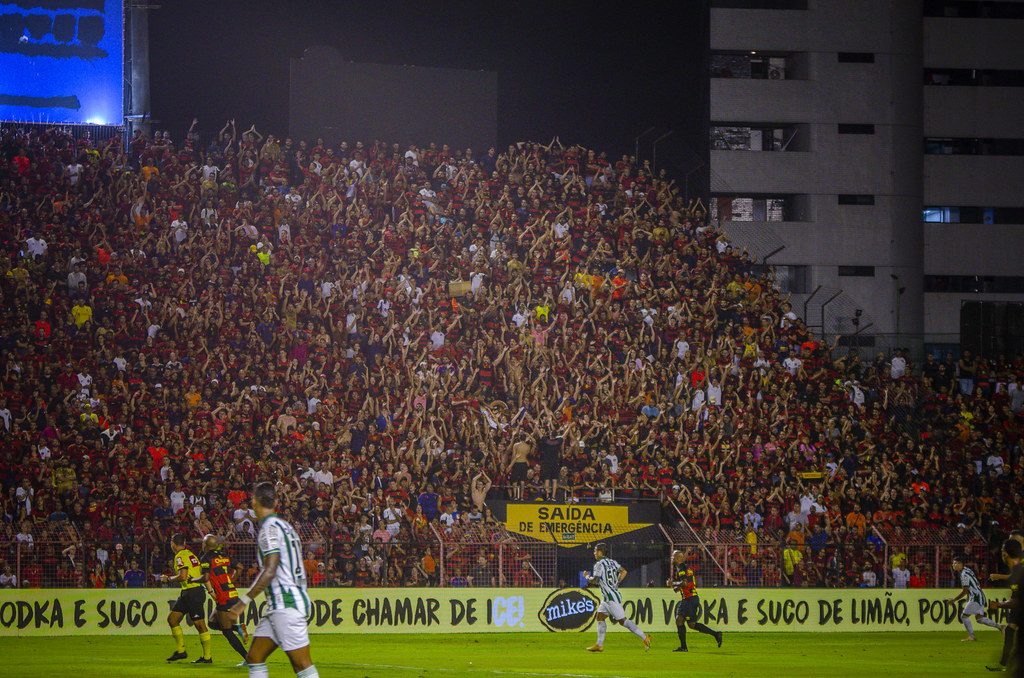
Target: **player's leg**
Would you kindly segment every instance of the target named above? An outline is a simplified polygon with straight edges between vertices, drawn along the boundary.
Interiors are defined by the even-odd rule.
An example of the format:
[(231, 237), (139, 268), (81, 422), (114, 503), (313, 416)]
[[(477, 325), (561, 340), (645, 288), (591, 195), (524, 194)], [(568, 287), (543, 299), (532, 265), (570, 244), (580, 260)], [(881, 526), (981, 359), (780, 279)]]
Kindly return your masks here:
[(676, 652), (684, 652), (688, 651), (686, 640), (686, 619), (681, 615), (677, 615), (675, 619), (677, 627), (677, 633), (680, 643), (679, 647), (674, 650)]
[(677, 628), (677, 633), (680, 643), (679, 647), (674, 651), (683, 652), (688, 651), (686, 640), (686, 605), (685, 600), (680, 600), (676, 602), (675, 611), (675, 620)]
[(263, 626), (262, 619), (260, 624), (257, 628), (255, 632), (245, 660), (249, 671), (249, 678), (269, 678), (266, 660), (277, 647), (277, 643), (272, 638), (264, 636), (257, 635)]
[(297, 678), (319, 678), (319, 674), (310, 656), (310, 646), (306, 616), (295, 610), (288, 609), (277, 613), (273, 622), (279, 641), (280, 646), (287, 654)]
[(1003, 646), (1000, 659), (998, 665), (987, 666), (988, 669), (994, 671), (1001, 671), (1006, 670), (1010, 663), (1013, 651), (1017, 628), (1015, 624), (1011, 623), (1004, 628)]
[(699, 605), (699, 599), (695, 596), (688, 600), (692, 601), (691, 608), (687, 610), (687, 616), (691, 623), (689, 624), (690, 628), (705, 634), (712, 635), (716, 640), (720, 648), (722, 641), (722, 634), (713, 630), (701, 622), (697, 621)]
[(966, 629), (968, 633), (968, 637), (961, 640), (968, 641), (974, 641), (975, 639), (972, 622), (971, 623), (970, 615), (964, 614), (959, 617), (962, 623)]
[(979, 605), (973, 602), (968, 602), (964, 607), (961, 613), (960, 618), (968, 633), (968, 638), (964, 641), (971, 641), (975, 640), (973, 625), (971, 619), (972, 614), (976, 616), (984, 612)]
[(1003, 627), (996, 622), (990, 619), (987, 615), (983, 614), (978, 614), (974, 616), (978, 623), (994, 628), (1001, 631)]
[(184, 633), (180, 626), (180, 623), (184, 616), (184, 612), (179, 609), (180, 599), (166, 618), (171, 631), (175, 644), (175, 652), (166, 661), (176, 661), (187, 657), (184, 641)]
[(231, 624), (229, 616), (226, 610), (218, 610), (213, 617), (216, 622), (216, 626), (221, 632), (235, 651), (241, 656), (244, 662), (247, 655), (247, 651), (241, 631), (238, 625)]
[(606, 603), (602, 602), (599, 606), (596, 617), (597, 621), (597, 642), (593, 645), (587, 648), (588, 651), (595, 652), (599, 652), (603, 651), (604, 640), (607, 627), (606, 620), (608, 615), (601, 609), (606, 608)]
[(632, 621), (628, 619), (621, 604), (613, 602), (607, 602), (607, 611), (614, 622), (623, 626), (641, 639), (646, 652), (650, 646), (650, 637), (643, 631)]
[(286, 651), (297, 678), (319, 678), (319, 674), (311, 659), (309, 644), (305, 647), (290, 651)]
[(211, 640), (211, 635), (201, 608), (193, 619), (194, 624), (199, 635), (203, 653), (201, 657), (191, 663), (212, 663)]

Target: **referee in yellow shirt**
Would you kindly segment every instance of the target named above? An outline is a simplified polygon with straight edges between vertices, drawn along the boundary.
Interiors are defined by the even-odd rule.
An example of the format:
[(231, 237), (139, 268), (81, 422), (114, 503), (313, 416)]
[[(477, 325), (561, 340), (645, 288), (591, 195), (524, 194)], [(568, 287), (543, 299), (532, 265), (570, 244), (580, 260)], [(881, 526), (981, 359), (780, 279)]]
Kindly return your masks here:
[(171, 544), (174, 554), (174, 568), (177, 574), (172, 577), (161, 575), (161, 582), (181, 582), (181, 593), (167, 619), (176, 647), (174, 653), (166, 661), (176, 661), (187, 658), (184, 640), (184, 634), (180, 626), (181, 619), (186, 615), (192, 620), (199, 633), (204, 655), (191, 663), (198, 664), (212, 664), (211, 649), (211, 636), (206, 623), (205, 614), (205, 590), (201, 581), (202, 576), (201, 563), (194, 553), (186, 548), (184, 536), (176, 534), (171, 539)]

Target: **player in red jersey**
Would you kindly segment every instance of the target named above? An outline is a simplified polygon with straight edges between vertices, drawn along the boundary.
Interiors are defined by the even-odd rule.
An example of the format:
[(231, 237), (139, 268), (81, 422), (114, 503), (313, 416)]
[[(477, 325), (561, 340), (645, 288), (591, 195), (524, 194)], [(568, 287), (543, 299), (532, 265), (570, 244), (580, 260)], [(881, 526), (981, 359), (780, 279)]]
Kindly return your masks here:
[(686, 633), (686, 627), (714, 636), (720, 648), (723, 637), (722, 632), (717, 632), (698, 621), (700, 606), (695, 583), (693, 570), (685, 563), (685, 554), (677, 549), (672, 555), (671, 569), (674, 577), (668, 582), (675, 592), (679, 592), (683, 598), (677, 603), (675, 610), (675, 616), (680, 646), (674, 652), (687, 652)]
[(232, 608), (238, 600), (238, 594), (232, 579), (242, 570), (230, 557), (222, 551), (222, 543), (215, 535), (205, 535), (203, 542), (203, 551), (200, 557), (202, 575), (196, 581), (204, 584), (216, 603), (216, 609), (209, 621), (209, 628), (219, 629), (231, 645), (241, 656), (243, 660), (239, 666), (244, 665), (247, 652), (245, 645), (248, 635), (244, 624), (238, 625), (232, 624), (225, 613)]

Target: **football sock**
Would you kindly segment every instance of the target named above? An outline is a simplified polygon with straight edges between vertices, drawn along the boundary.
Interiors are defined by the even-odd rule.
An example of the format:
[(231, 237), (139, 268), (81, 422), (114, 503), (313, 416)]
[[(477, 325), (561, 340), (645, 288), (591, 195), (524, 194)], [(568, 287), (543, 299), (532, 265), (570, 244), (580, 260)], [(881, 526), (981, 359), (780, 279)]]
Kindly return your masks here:
[(203, 658), (208, 659), (212, 658), (211, 651), (211, 635), (209, 631), (199, 633), (200, 642), (201, 642), (203, 653)]
[(973, 626), (971, 621), (969, 617), (965, 615), (960, 618), (967, 631), (970, 637), (974, 637)]
[(269, 672), (266, 663), (251, 663), (248, 664), (249, 678), (269, 678)]
[(1012, 655), (1016, 630), (1011, 628), (1007, 628), (1004, 633), (1004, 640), (1001, 658), (999, 663), (1003, 666), (1008, 666)]
[(185, 652), (184, 633), (180, 626), (171, 627), (171, 633), (176, 645), (176, 652)]
[(239, 653), (244, 660), (247, 655), (247, 651), (242, 641), (240, 631), (237, 626), (231, 629), (222, 631), (222, 633), (235, 651)]
[(986, 616), (983, 616), (977, 620), (979, 623), (993, 628), (1000, 629), (1000, 625)]
[(296, 673), (296, 678), (319, 678), (319, 674), (314, 664), (310, 666)]
[(680, 643), (680, 647), (686, 648), (686, 628), (685, 624), (677, 626), (677, 633)]
[(635, 623), (628, 619), (623, 622), (623, 626), (642, 639), (646, 637), (645, 633), (637, 627)]
[(701, 633), (712, 635), (716, 635), (716, 632), (711, 629), (705, 625), (699, 622), (694, 624), (694, 629)]
[(597, 646), (603, 646), (607, 625), (605, 621), (601, 620), (597, 622)]

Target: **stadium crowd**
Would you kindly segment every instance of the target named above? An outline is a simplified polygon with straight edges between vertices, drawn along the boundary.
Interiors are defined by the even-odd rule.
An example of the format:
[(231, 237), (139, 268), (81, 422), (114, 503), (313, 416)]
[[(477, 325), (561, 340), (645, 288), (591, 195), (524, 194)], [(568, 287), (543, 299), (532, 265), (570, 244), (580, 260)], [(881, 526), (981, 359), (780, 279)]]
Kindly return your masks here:
[[(172, 532), (250, 540), (254, 527), (247, 492), (257, 478), (280, 480), (286, 518), (306, 527), (312, 585), (419, 585), (439, 583), (437, 534), (447, 541), (446, 571), (474, 583), (537, 584), (528, 556), (490, 515), (488, 498), (598, 502), (609, 498), (661, 500), (669, 522), (676, 506), (700, 535), (737, 543), (729, 584), (853, 586), (882, 581), (891, 567), (924, 564), (884, 562), (877, 535), (899, 544), (978, 531), (995, 544), (1021, 520), (1024, 459), (1020, 453), (1024, 360), (946, 356), (915, 367), (902, 350), (870, 361), (813, 337), (764, 269), (733, 247), (697, 202), (684, 200), (671, 178), (645, 164), (554, 140), (486, 150), (274, 139), (229, 121), (209, 145), (193, 129), (180, 141), (160, 133), (95, 144), (59, 129), (5, 127), (0, 136), (0, 228), (3, 302), (0, 427), (0, 546), (6, 559), (0, 586), (144, 586), (167, 567), (167, 539)], [(499, 543), (509, 554), (499, 569), (480, 542)], [(11, 571), (15, 549), (22, 553), (21, 581)]]

